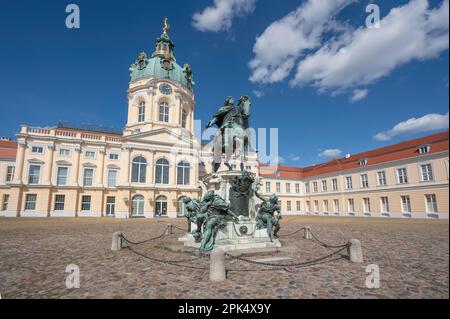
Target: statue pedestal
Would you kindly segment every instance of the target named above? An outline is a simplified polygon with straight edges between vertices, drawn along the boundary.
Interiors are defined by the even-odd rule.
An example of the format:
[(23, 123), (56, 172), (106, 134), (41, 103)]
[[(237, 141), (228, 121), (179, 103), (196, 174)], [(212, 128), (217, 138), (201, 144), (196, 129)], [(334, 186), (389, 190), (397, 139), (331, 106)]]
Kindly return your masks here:
[[(270, 248), (281, 248), (281, 243), (277, 238), (273, 238), (273, 242), (271, 242), (266, 229), (257, 230), (255, 221), (242, 221), (238, 224), (234, 224), (233, 222), (228, 222), (226, 227), (218, 231), (215, 241), (214, 247), (222, 248), (224, 251), (241, 250)], [(184, 246), (188, 247), (199, 248), (201, 244), (195, 241), (192, 235), (188, 234), (178, 239), (184, 242)]]

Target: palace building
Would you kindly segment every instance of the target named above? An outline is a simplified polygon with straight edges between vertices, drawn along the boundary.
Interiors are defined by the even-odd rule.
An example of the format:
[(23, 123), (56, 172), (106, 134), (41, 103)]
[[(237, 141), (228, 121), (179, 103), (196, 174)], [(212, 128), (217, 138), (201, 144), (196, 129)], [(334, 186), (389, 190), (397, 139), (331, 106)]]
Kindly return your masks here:
[[(211, 150), (194, 138), (194, 117), (195, 103), (193, 74), (189, 65), (179, 66), (174, 55), (174, 43), (169, 39), (167, 22), (162, 35), (156, 39), (155, 50), (150, 57), (144, 51), (130, 68), (131, 78), (128, 89), (128, 119), (123, 131), (117, 131), (101, 126), (83, 125), (61, 122), (52, 127), (36, 127), (22, 125), (15, 141), (0, 139), (0, 217), (91, 217), (114, 216), (118, 218), (139, 217), (152, 218), (159, 215), (175, 218), (183, 215), (184, 210), (182, 200), (184, 196), (200, 198), (204, 187), (200, 181), (203, 176), (211, 172), (210, 160), (213, 156)], [(264, 195), (275, 193), (279, 195), (283, 213), (291, 215), (365, 216), (380, 217), (431, 218), (448, 219), (448, 194), (449, 172), (448, 131), (358, 154), (303, 168), (263, 165), (258, 163), (256, 152), (250, 152), (246, 158), (246, 168), (261, 178), (260, 192)]]

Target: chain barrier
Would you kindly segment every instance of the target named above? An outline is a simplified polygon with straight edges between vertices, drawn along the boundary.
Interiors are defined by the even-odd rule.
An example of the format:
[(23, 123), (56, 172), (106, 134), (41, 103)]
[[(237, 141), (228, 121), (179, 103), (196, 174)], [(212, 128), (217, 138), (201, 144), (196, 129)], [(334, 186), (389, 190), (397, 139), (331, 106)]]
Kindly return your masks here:
[(327, 248), (337, 248), (348, 247), (348, 243), (340, 245), (330, 245), (325, 243), (318, 238), (310, 229), (309, 231), (311, 235), (318, 243)]
[(186, 229), (184, 229), (175, 225), (172, 225), (173, 228), (180, 230), (184, 232), (188, 232), (188, 230)]
[(123, 236), (124, 235), (120, 235), (121, 238), (126, 242), (133, 245), (137, 245), (148, 242), (154, 240), (159, 239), (165, 236), (168, 230), (169, 226), (170, 225), (167, 225), (164, 230), (164, 232), (160, 235), (140, 242), (135, 242), (131, 241)]
[(297, 230), (291, 233), (285, 234), (280, 234), (277, 236), (282, 237), (286, 237), (291, 236), (307, 228), (305, 227), (301, 227), (303, 228), (300, 228)]

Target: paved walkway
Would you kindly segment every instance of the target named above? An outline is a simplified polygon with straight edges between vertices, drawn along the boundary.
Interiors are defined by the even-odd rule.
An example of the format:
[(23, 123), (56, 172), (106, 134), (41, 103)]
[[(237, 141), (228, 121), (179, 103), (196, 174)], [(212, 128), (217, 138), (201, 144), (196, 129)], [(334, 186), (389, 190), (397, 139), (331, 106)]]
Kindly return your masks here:
[[(185, 219), (156, 221), (145, 219), (122, 220), (101, 218), (47, 219), (12, 219), (0, 218), (0, 291), (2, 298), (449, 298), (449, 221), (356, 218), (310, 217), (284, 217), (280, 235), (289, 233), (305, 225), (309, 225), (319, 238), (330, 244), (343, 244), (350, 238), (360, 239), (364, 248), (364, 264), (354, 264), (343, 258), (304, 268), (293, 274), (284, 270), (266, 271), (267, 267), (258, 266), (227, 259), (227, 267), (236, 271), (230, 271), (226, 283), (209, 283), (208, 271), (193, 269), (150, 261), (127, 250), (110, 252), (112, 232), (120, 230), (131, 240), (140, 241), (160, 234), (168, 222), (181, 227), (186, 227)], [(310, 241), (304, 240), (301, 232), (289, 237), (280, 237), (284, 246), (296, 246), (298, 250), (278, 252), (275, 257), (288, 257), (293, 258), (279, 262), (301, 262), (329, 254), (331, 250)], [(156, 258), (167, 259), (184, 259), (189, 256), (164, 249), (177, 244), (181, 232), (177, 230), (177, 234), (140, 245), (134, 249)], [(365, 269), (368, 264), (377, 264), (380, 269), (381, 280), (379, 289), (369, 289), (365, 287), (366, 275)], [(66, 289), (67, 264), (80, 266), (80, 289)], [(208, 266), (207, 260), (201, 259), (186, 265), (202, 268)], [(261, 259), (273, 257), (267, 255), (248, 257), (252, 259)]]

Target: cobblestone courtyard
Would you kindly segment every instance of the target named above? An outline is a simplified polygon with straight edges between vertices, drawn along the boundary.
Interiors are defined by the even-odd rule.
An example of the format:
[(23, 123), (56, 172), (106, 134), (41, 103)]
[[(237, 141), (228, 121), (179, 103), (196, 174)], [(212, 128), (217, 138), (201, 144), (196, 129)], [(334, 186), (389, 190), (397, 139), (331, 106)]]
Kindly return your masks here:
[[(326, 262), (311, 266), (298, 268), (298, 272), (288, 272), (284, 270), (268, 270), (264, 267), (230, 259), (225, 260), (230, 270), (226, 283), (209, 283), (208, 271), (155, 262), (144, 258), (127, 249), (111, 253), (111, 238), (114, 231), (122, 231), (126, 237), (133, 241), (141, 241), (161, 234), (168, 222), (185, 229), (186, 223), (184, 219), (174, 220), (162, 219), (159, 224), (156, 220), (140, 219), (127, 220), (87, 218), (65, 219), (12, 219), (0, 218), (0, 291), (2, 298), (337, 298), (449, 298), (449, 221), (425, 220), (314, 217), (285, 217), (282, 221), (281, 235), (290, 233), (303, 226), (309, 225), (316, 235), (325, 242), (336, 245), (344, 243), (351, 238), (359, 239), (363, 246), (364, 264), (352, 264), (345, 258), (330, 258)], [(304, 261), (327, 255), (334, 250), (319, 245), (315, 242), (303, 239), (303, 232), (280, 238), (284, 247), (291, 247), (270, 255), (284, 258), (283, 263)], [(164, 259), (187, 259), (190, 255), (174, 251), (182, 232), (176, 229), (174, 234), (136, 246), (135, 250), (152, 257)], [(365, 269), (368, 264), (378, 264), (381, 280), (379, 289), (369, 289), (365, 287), (366, 274)], [(66, 267), (70, 263), (80, 267), (80, 289), (66, 289)], [(199, 268), (208, 267), (207, 259), (198, 259), (185, 264)], [(251, 260), (271, 257), (267, 256), (247, 256)]]

